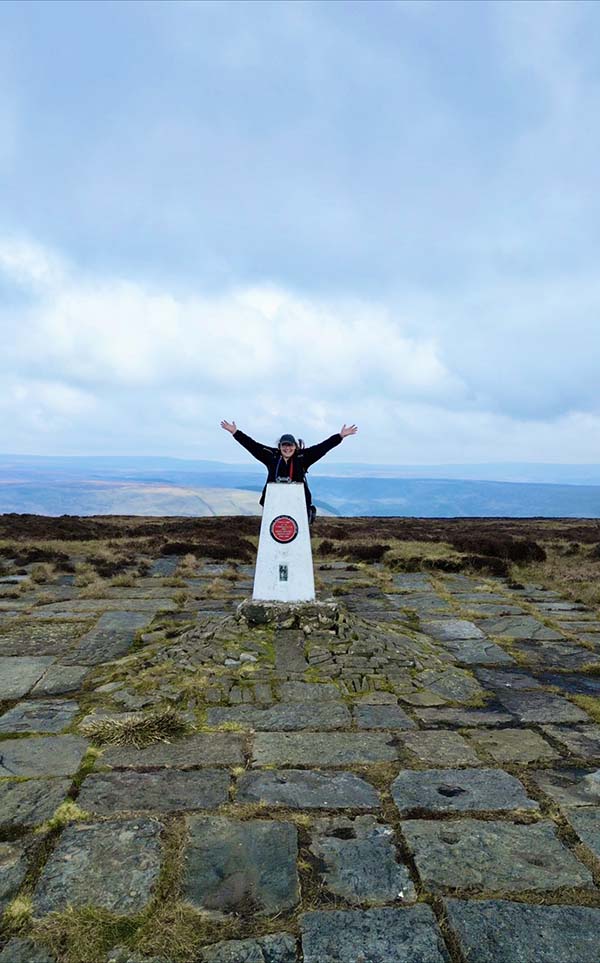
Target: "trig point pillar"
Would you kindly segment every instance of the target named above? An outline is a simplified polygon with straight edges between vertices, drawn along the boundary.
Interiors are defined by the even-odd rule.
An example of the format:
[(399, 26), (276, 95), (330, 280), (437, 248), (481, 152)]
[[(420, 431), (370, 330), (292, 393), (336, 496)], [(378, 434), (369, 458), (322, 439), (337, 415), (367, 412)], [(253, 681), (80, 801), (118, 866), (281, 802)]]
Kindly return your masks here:
[(266, 495), (260, 533), (253, 592), (253, 600), (292, 602), (314, 601), (315, 595), (312, 557), (304, 483), (269, 483), (266, 487)]

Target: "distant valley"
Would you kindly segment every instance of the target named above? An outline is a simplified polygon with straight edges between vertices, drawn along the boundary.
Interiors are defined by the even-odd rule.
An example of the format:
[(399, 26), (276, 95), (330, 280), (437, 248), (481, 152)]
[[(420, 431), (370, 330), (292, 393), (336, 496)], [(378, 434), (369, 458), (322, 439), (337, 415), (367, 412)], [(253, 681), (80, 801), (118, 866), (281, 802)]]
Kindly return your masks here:
[[(264, 471), (259, 464), (242, 465), (168, 458), (120, 457), (45, 457), (0, 455), (0, 513), (27, 513), (53, 516), (110, 514), (172, 516), (251, 515), (260, 513), (258, 498), (264, 482)], [(309, 483), (321, 514), (348, 516), (483, 517), (579, 517), (600, 518), (600, 465), (426, 466), (381, 466), (332, 464), (310, 472)]]

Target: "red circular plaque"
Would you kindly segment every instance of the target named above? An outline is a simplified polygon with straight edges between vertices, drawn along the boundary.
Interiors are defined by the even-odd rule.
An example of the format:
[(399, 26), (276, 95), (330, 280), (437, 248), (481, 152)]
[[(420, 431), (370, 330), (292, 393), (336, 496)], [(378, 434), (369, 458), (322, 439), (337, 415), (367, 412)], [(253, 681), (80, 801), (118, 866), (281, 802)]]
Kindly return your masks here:
[(281, 515), (274, 518), (270, 526), (270, 533), (274, 540), (280, 543), (288, 543), (294, 540), (298, 533), (298, 526), (296, 522), (291, 516), (285, 515)]

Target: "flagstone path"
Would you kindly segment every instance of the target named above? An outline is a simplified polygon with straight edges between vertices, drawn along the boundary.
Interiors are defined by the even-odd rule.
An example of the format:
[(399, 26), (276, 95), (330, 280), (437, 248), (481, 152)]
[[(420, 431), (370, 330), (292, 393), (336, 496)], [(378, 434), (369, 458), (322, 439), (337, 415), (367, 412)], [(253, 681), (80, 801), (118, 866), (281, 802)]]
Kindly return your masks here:
[[(0, 912), (18, 896), (31, 898), (32, 922), (68, 908), (91, 906), (125, 917), (157, 911), (155, 892), (169, 865), (169, 899), (183, 901), (212, 923), (214, 935), (192, 958), (201, 963), (598, 963), (600, 923), (600, 726), (586, 710), (600, 706), (600, 614), (536, 586), (511, 587), (507, 580), (414, 574), (387, 576), (382, 568), (335, 563), (316, 569), (319, 598), (334, 600), (326, 615), (282, 619), (276, 627), (237, 614), (238, 603), (251, 594), (252, 567), (202, 564), (183, 589), (171, 586), (179, 559), (157, 559), (149, 575), (94, 599), (83, 597), (69, 577), (15, 594), (15, 578), (0, 579)], [(188, 729), (181, 737), (142, 748), (96, 746), (84, 725), (92, 718), (141, 718), (164, 705), (175, 705)], [(15, 936), (5, 929), (0, 946), (0, 963), (51, 963), (54, 958), (24, 930)], [(117, 945), (105, 958), (115, 963), (180, 960), (176, 953), (150, 957)], [(80, 808), (59, 822), (47, 823), (68, 800)]]

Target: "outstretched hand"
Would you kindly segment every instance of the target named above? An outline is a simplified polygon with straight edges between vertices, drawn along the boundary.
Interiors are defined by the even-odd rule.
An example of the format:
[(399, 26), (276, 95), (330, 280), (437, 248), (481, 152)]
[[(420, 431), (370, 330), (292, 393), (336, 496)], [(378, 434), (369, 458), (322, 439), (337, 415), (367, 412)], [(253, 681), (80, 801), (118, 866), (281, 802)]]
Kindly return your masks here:
[(339, 434), (344, 438), (350, 435), (356, 434), (359, 428), (355, 425), (346, 426), (345, 423), (340, 430)]
[(231, 423), (227, 422), (226, 420), (222, 420), (220, 424), (222, 428), (233, 434), (237, 431), (237, 427), (235, 421)]

